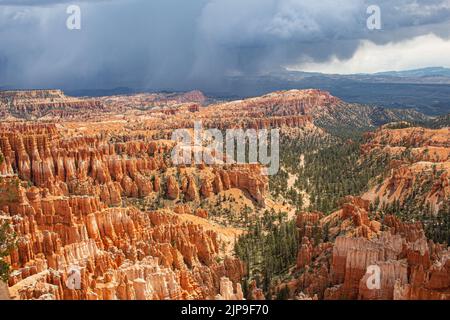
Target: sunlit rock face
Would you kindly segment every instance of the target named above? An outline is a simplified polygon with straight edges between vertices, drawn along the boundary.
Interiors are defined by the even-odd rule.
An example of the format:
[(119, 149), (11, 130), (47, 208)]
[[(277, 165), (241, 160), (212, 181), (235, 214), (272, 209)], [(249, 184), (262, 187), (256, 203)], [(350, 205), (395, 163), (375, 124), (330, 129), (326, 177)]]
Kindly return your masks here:
[[(387, 155), (394, 159), (390, 161), (390, 174), (384, 179), (382, 183), (376, 186), (362, 196), (366, 199), (372, 201), (376, 199), (383, 203), (391, 203), (398, 200), (402, 203), (417, 189), (427, 189), (426, 193), (421, 191), (415, 198), (421, 197), (435, 214), (439, 211), (450, 196), (449, 176), (450, 172), (450, 129), (448, 128), (436, 129), (415, 128), (393, 129), (381, 128), (375, 132), (367, 134), (368, 141), (361, 149), (366, 156), (382, 156)], [(431, 184), (431, 188), (426, 188), (425, 184)]]
[[(232, 287), (235, 292), (244, 273), (244, 267), (239, 260), (221, 251), (217, 233), (211, 228), (183, 219), (183, 214), (174, 213), (175, 207), (168, 203), (167, 209), (143, 211), (133, 206), (124, 206), (123, 200), (128, 197), (137, 199), (148, 197), (171, 201), (185, 195), (195, 194), (185, 202), (195, 202), (214, 193), (211, 185), (223, 185), (221, 176), (229, 174), (233, 177), (228, 187), (243, 188), (251, 197), (262, 198), (267, 182), (259, 175), (260, 171), (245, 166), (219, 169), (206, 168), (202, 170), (193, 167), (188, 174), (170, 167), (170, 158), (165, 158), (171, 147), (171, 143), (144, 138), (115, 143), (111, 137), (97, 133), (94, 126), (90, 135), (63, 135), (60, 128), (52, 124), (13, 123), (0, 125), (0, 149), (2, 153), (0, 207), (2, 214), (10, 217), (19, 240), (17, 247), (8, 258), (13, 270), (9, 280), (10, 291), (14, 299), (213, 299), (222, 292), (228, 299), (237, 296), (228, 292)], [(79, 269), (80, 287), (74, 290), (67, 286), (73, 265)], [(185, 176), (192, 186), (184, 190), (179, 188), (180, 175)], [(192, 211), (203, 220), (208, 216), (207, 211), (196, 210)], [(201, 187), (193, 181), (208, 181), (208, 188)]]
[[(310, 133), (326, 134), (314, 124), (324, 120), (339, 122), (332, 114), (351, 107), (326, 92), (316, 90), (296, 90), (275, 92), (261, 97), (231, 102), (210, 101), (200, 92), (103, 97), (96, 99), (67, 97), (59, 89), (0, 93), (0, 113), (5, 119), (0, 125), (0, 215), (9, 218), (18, 237), (18, 244), (7, 259), (13, 269), (8, 281), (9, 295), (14, 299), (83, 299), (87, 300), (214, 299), (244, 299), (241, 283), (247, 272), (246, 266), (233, 253), (235, 239), (247, 230), (232, 227), (226, 219), (220, 226), (203, 204), (211, 203), (218, 208), (240, 201), (251, 208), (264, 208), (270, 199), (268, 178), (262, 174), (260, 164), (207, 165), (174, 165), (170, 156), (175, 144), (170, 138), (174, 129), (185, 128), (192, 130), (195, 121), (201, 121), (204, 128), (281, 129), (287, 132), (297, 129)], [(414, 184), (435, 166), (440, 175), (433, 176), (432, 188), (421, 196), (435, 208), (440, 208), (450, 193), (448, 180), (449, 130), (405, 129), (401, 131), (383, 128), (369, 135), (361, 151), (363, 155), (402, 154), (408, 147), (411, 156), (393, 160), (384, 179), (361, 197), (346, 197), (339, 210), (327, 216), (320, 212), (292, 213), (301, 235), (295, 269), (306, 271), (287, 285), (300, 299), (449, 299), (450, 264), (448, 248), (427, 239), (420, 222), (405, 223), (392, 216), (376, 219), (370, 215), (370, 207), (376, 196), (387, 203), (407, 198)], [(367, 289), (367, 267), (377, 265), (382, 273), (379, 290)], [(246, 289), (247, 298), (259, 300), (266, 294), (252, 281)], [(327, 241), (315, 241), (317, 229), (328, 234)], [(241, 207), (230, 207), (234, 214), (239, 214)]]
[[(328, 215), (318, 212), (302, 212), (297, 215), (297, 226), (301, 236), (300, 240), (296, 266), (301, 275), (287, 285), (291, 293), (296, 294), (298, 298), (315, 298), (335, 300), (343, 299), (384, 300), (450, 300), (450, 248), (445, 244), (439, 244), (427, 238), (424, 229), (424, 224), (411, 217), (402, 222), (399, 217), (387, 214), (381, 216), (382, 207), (391, 204), (414, 200), (428, 208), (427, 214), (433, 216), (447, 207), (449, 199), (449, 190), (448, 176), (450, 168), (450, 132), (448, 128), (439, 129), (409, 128), (394, 129), (383, 127), (366, 135), (366, 140), (361, 149), (361, 157), (390, 157), (390, 163), (381, 179), (377, 179), (369, 190), (360, 197), (349, 196), (343, 199), (340, 209)], [(374, 280), (375, 272), (381, 276)]]
[[(298, 219), (301, 223), (299, 227), (302, 234), (311, 226), (318, 225), (322, 228), (327, 225), (328, 235), (335, 240), (314, 245), (313, 237), (305, 236), (301, 241), (297, 262), (297, 269), (307, 269), (293, 285), (296, 290), (311, 297), (316, 296), (325, 299), (380, 299), (384, 300), (401, 299), (411, 300), (422, 299), (450, 299), (449, 285), (450, 281), (450, 251), (446, 246), (434, 243), (426, 238), (420, 223), (403, 223), (393, 216), (386, 216), (383, 221), (381, 230), (379, 225), (369, 220), (362, 222), (359, 218), (361, 214), (367, 213), (366, 209), (357, 205), (361, 204), (360, 199), (348, 199), (352, 206), (352, 212), (342, 209), (313, 223), (306, 213), (300, 214)], [(370, 266), (376, 266), (381, 274), (378, 287), (369, 286), (371, 273), (367, 271)]]

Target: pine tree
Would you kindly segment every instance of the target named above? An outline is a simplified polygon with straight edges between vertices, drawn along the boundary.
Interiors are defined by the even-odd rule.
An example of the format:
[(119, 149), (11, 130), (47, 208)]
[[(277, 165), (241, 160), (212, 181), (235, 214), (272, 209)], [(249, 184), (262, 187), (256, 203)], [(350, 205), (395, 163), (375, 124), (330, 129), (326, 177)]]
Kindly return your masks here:
[(8, 263), (3, 259), (8, 256), (9, 256), (11, 251), (15, 245), (15, 239), (16, 237), (8, 221), (0, 221), (0, 281), (7, 282), (9, 275), (9, 271), (10, 267)]

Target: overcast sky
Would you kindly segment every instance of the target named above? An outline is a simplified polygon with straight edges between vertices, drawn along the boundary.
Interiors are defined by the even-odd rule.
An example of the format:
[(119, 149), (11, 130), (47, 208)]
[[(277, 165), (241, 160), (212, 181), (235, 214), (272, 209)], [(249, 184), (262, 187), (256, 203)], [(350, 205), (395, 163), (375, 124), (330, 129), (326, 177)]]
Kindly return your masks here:
[[(232, 75), (250, 75), (270, 73), (282, 69), (343, 73), (374, 72), (436, 66), (450, 67), (450, 0), (230, 0), (108, 0), (75, 1), (41, 0), (0, 0), (0, 87), (59, 87), (73, 89), (127, 87), (180, 90), (219, 86), (225, 77)], [(81, 9), (81, 30), (66, 29), (67, 6), (71, 4), (78, 4)], [(369, 30), (366, 25), (368, 6), (377, 4), (381, 10), (382, 30)]]

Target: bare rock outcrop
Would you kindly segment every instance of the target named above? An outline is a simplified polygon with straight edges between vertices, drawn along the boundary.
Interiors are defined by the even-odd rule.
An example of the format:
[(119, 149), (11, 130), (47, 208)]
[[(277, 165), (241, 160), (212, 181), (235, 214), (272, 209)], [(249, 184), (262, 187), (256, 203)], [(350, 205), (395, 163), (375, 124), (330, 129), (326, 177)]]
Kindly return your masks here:
[[(449, 282), (450, 277), (449, 262), (449, 248), (426, 239), (421, 223), (403, 223), (393, 216), (388, 215), (381, 221), (370, 220), (367, 215), (368, 203), (360, 198), (347, 198), (340, 210), (328, 216), (319, 218), (319, 213), (301, 213), (296, 222), (302, 237), (297, 260), (297, 268), (303, 271), (295, 286), (297, 292), (326, 299), (379, 299), (383, 300), (402, 299), (450, 299)], [(331, 242), (323, 241), (326, 239), (335, 239)]]

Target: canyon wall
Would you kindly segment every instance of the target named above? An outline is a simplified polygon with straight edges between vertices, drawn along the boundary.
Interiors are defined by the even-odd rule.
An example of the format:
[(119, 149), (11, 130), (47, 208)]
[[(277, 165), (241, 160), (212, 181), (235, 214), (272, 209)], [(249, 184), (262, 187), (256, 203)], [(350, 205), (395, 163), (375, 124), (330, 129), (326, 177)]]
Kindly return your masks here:
[[(379, 222), (368, 218), (368, 202), (361, 199), (349, 197), (341, 210), (325, 217), (303, 213), (299, 215), (297, 222), (302, 239), (297, 260), (297, 268), (303, 271), (293, 285), (294, 290), (297, 294), (334, 300), (338, 299), (425, 300), (430, 299), (441, 300), (450, 299), (450, 249), (427, 239), (420, 223), (403, 223), (393, 216), (387, 215)], [(374, 271), (379, 270), (379, 285), (372, 286)], [(318, 236), (321, 240), (317, 244)]]
[[(18, 239), (18, 245), (8, 258), (13, 270), (9, 280), (10, 292), (14, 299), (206, 299), (240, 297), (239, 282), (245, 273), (243, 265), (239, 260), (224, 253), (217, 233), (200, 225), (184, 219), (175, 210), (177, 202), (199, 204), (202, 199), (232, 188), (240, 188), (256, 202), (263, 201), (267, 188), (267, 178), (260, 176), (260, 167), (243, 165), (218, 168), (201, 167), (173, 168), (168, 157), (172, 145), (163, 141), (135, 140), (124, 142), (112, 142), (110, 138), (98, 134), (79, 137), (64, 137), (54, 124), (14, 124), (0, 125), (0, 149), (3, 161), (0, 165), (0, 211), (10, 217)], [(123, 206), (124, 198), (147, 198), (166, 201), (165, 209), (143, 211), (133, 206)], [(68, 285), (74, 276), (79, 277), (80, 287), (72, 290)], [(199, 216), (208, 217), (207, 212), (197, 211)]]

